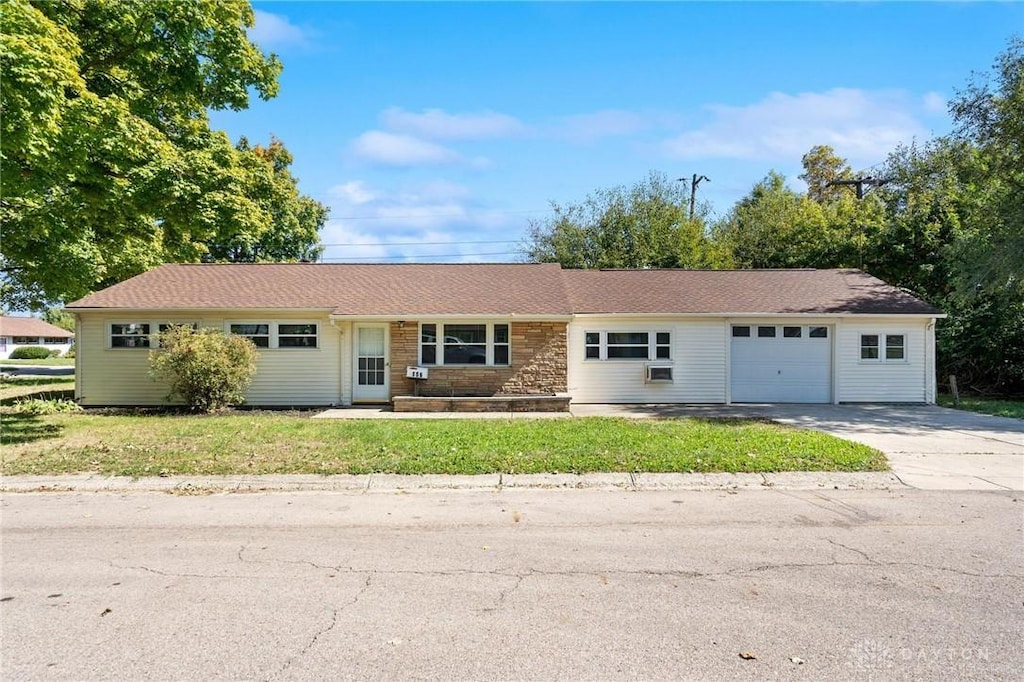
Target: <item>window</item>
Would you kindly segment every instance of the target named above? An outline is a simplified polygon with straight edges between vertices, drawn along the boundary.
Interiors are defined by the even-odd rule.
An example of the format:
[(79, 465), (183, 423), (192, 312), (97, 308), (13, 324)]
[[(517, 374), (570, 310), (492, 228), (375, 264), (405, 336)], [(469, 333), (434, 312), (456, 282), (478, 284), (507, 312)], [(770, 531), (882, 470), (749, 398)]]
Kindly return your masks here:
[(248, 338), (254, 343), (257, 348), (270, 348), (270, 327), (269, 323), (234, 323), (229, 326), (230, 333)]
[(39, 344), (39, 337), (20, 336), (15, 336), (11, 341), (15, 344)]
[(655, 357), (658, 359), (670, 359), (671, 355), (671, 348), (670, 333), (666, 332), (656, 332), (656, 352)]
[(732, 326), (732, 336), (736, 338), (746, 338), (750, 337), (750, 326)]
[(757, 329), (759, 338), (776, 338), (776, 327), (772, 326), (759, 326)]
[(861, 334), (861, 347), (860, 358), (863, 361), (896, 362), (904, 362), (906, 358), (906, 343), (904, 334)]
[(904, 335), (886, 335), (886, 360), (905, 360), (904, 343)]
[(493, 350), (494, 356), (493, 364), (498, 365), (510, 365), (510, 350), (509, 325), (505, 324), (495, 324), (493, 328), (494, 332)]
[(508, 366), (511, 362), (511, 347), (510, 326), (506, 323), (460, 323), (452, 324), (420, 323), (420, 365), (479, 365)]
[(671, 360), (671, 332), (623, 331), (585, 332), (585, 358), (589, 360)]
[(487, 348), (487, 324), (453, 324), (444, 326), (443, 352), (444, 364), (486, 364)]
[(437, 345), (436, 329), (437, 325), (433, 324), (421, 324), (420, 345), (420, 364), (425, 365), (434, 365), (437, 361)]
[(110, 326), (110, 348), (150, 348), (150, 331), (151, 325), (147, 323), (136, 323), (112, 323)]
[(607, 359), (650, 359), (649, 336), (648, 332), (607, 332)]
[(798, 326), (783, 326), (783, 338), (802, 338), (802, 327)]
[(823, 326), (815, 326), (809, 328), (809, 332), (808, 336), (811, 338), (828, 338), (828, 328)]
[(860, 356), (862, 360), (875, 360), (879, 359), (879, 335), (872, 335), (862, 334), (860, 338)]
[(57, 345), (60, 344), (66, 344), (70, 343), (70, 339), (65, 337), (44, 337), (44, 343)]
[(601, 359), (600, 350), (601, 344), (600, 340), (601, 334), (597, 332), (587, 332), (585, 335), (585, 355), (586, 359)]
[(278, 324), (278, 348), (317, 348), (318, 344), (317, 328), (317, 324), (306, 323), (302, 324)]

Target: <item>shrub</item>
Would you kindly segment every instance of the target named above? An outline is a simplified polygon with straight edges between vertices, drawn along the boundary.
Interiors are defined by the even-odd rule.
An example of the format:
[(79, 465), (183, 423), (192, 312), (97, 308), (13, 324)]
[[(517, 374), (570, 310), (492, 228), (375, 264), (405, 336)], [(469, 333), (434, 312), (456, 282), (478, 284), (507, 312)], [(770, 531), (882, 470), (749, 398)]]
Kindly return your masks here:
[(15, 413), (35, 415), (47, 415), (59, 413), (79, 412), (83, 410), (77, 403), (72, 400), (64, 399), (50, 399), (31, 398), (16, 401), (12, 409)]
[(49, 357), (53, 358), (57, 358), (61, 357), (62, 353), (63, 352), (59, 349), (52, 349), (49, 353)]
[(64, 352), (63, 357), (68, 358), (76, 358), (76, 347), (74, 343)]
[(10, 359), (46, 359), (50, 357), (50, 350), (41, 346), (20, 346), (12, 351), (9, 356)]
[(227, 335), (216, 329), (195, 330), (187, 326), (173, 326), (159, 335), (159, 348), (150, 351), (150, 375), (156, 380), (166, 381), (171, 389), (167, 400), (182, 399), (193, 411), (212, 412), (244, 401), (244, 394), (255, 372), (257, 355), (256, 347), (249, 339), (234, 335)]

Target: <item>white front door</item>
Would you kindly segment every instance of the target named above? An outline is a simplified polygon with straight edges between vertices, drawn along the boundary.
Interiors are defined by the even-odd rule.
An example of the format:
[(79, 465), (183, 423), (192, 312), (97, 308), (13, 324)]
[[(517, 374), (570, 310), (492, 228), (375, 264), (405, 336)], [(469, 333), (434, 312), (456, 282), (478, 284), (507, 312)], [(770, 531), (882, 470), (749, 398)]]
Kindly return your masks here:
[(389, 385), (387, 353), (388, 327), (383, 324), (355, 324), (355, 340), (353, 402), (387, 402), (389, 398)]

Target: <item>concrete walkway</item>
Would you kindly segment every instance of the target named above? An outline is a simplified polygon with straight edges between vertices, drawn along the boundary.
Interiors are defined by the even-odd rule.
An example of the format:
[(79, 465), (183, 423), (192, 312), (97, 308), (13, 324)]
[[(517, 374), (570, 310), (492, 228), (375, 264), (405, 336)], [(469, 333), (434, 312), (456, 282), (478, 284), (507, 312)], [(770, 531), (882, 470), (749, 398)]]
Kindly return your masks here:
[(817, 430), (877, 448), (887, 455), (893, 472), (906, 484), (917, 488), (939, 490), (1007, 490), (1024, 491), (1024, 420), (997, 417), (935, 406), (883, 405), (790, 405), (774, 404), (733, 406), (627, 405), (575, 405), (571, 408), (576, 416), (614, 416), (644, 418), (695, 417), (744, 417), (763, 418), (798, 427)]

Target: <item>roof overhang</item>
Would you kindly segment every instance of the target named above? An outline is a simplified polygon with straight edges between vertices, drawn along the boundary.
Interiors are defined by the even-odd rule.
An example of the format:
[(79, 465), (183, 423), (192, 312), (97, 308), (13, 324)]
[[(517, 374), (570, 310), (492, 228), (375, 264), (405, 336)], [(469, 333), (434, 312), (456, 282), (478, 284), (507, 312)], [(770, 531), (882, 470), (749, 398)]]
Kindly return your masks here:
[(604, 318), (615, 317), (645, 319), (654, 318), (812, 318), (820, 319), (825, 318), (896, 318), (941, 319), (949, 316), (944, 313), (896, 313), (808, 312), (788, 312), (778, 313), (756, 312), (716, 312), (688, 313), (670, 312), (648, 313), (632, 313), (612, 312), (610, 313), (577, 313), (572, 317), (579, 318)]

